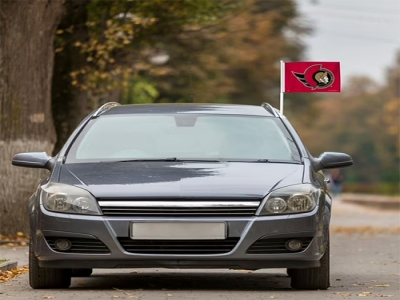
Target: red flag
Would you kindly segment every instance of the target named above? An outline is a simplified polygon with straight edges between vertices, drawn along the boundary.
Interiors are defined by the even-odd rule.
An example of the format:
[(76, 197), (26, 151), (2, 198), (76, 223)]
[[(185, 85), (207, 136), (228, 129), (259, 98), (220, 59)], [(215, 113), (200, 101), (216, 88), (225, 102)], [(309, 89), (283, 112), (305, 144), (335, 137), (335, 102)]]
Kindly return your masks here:
[(288, 93), (297, 92), (340, 92), (341, 87), (340, 76), (340, 62), (286, 62), (284, 65), (285, 76), (284, 87), (284, 92)]

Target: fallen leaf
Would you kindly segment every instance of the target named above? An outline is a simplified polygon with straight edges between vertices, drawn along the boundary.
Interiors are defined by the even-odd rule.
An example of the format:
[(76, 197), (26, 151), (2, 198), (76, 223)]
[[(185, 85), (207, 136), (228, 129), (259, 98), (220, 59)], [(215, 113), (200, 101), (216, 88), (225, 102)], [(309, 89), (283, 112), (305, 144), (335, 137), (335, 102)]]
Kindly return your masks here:
[(348, 227), (342, 227), (338, 226), (340, 227), (331, 227), (331, 232), (338, 234), (346, 234), (350, 235), (359, 234), (369, 235), (382, 234), (399, 234), (400, 232), (400, 227), (394, 227), (390, 228), (380, 227), (360, 226)]
[(388, 287), (391, 285), (387, 284), (379, 284), (374, 286), (378, 287)]
[(168, 297), (169, 295), (169, 297), (173, 295), (171, 294), (167, 294)]
[(0, 271), (0, 283), (2, 283), (10, 280), (15, 277), (23, 274), (28, 273), (29, 270), (27, 266), (23, 266), (25, 267), (18, 268), (11, 271)]
[(356, 295), (362, 297), (373, 295), (372, 294), (371, 292), (362, 292), (359, 294)]
[(335, 292), (331, 294), (335, 294), (342, 295), (343, 297), (347, 297), (351, 296), (351, 293), (347, 292)]
[(46, 299), (55, 299), (55, 296), (44, 296), (41, 298)]
[(394, 296), (392, 295), (387, 295), (377, 294), (376, 297), (389, 297), (387, 298), (392, 297)]

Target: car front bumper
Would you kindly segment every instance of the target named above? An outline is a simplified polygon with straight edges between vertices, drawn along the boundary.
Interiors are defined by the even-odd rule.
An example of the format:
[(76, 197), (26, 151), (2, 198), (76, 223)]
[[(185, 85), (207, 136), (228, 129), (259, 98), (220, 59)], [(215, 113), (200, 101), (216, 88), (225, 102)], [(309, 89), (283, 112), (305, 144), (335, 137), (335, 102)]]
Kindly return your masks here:
[[(59, 268), (198, 268), (217, 268), (240, 269), (287, 268), (299, 268), (318, 267), (320, 259), (325, 251), (326, 234), (329, 220), (322, 218), (318, 206), (311, 212), (302, 214), (274, 216), (260, 216), (237, 218), (155, 218), (88, 216), (51, 213), (40, 206), (37, 215), (34, 242), (34, 253), (38, 258), (40, 267)], [(230, 252), (216, 254), (150, 254), (132, 253), (125, 250), (117, 238), (128, 238), (130, 234), (130, 224), (135, 221), (146, 222), (226, 222), (228, 229), (228, 238), (238, 238), (237, 242)], [(306, 249), (300, 252), (288, 253), (248, 254), (248, 248), (261, 238), (266, 239), (300, 238), (306, 237), (313, 238)], [(109, 253), (71, 253), (55, 251), (50, 247), (47, 239), (52, 237), (63, 238), (96, 238), (108, 248)]]

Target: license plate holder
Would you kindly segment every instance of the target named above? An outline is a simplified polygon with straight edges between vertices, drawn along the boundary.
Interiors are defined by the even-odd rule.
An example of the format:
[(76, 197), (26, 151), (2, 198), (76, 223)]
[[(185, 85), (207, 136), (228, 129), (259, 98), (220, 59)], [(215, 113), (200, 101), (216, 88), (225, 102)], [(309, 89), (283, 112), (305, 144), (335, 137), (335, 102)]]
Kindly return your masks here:
[(134, 240), (219, 240), (227, 238), (227, 224), (224, 222), (132, 222), (130, 225), (130, 238)]

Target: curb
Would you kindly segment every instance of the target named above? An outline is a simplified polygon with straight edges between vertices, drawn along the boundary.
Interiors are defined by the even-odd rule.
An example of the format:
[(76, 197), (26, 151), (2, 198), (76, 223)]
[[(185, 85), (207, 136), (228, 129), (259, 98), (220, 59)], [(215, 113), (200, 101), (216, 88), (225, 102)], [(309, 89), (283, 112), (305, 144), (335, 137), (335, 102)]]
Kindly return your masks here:
[(358, 194), (345, 194), (347, 193), (341, 195), (341, 200), (346, 203), (348, 203), (376, 208), (384, 210), (400, 210), (400, 198), (398, 197), (382, 196), (378, 195)]
[(0, 271), (9, 271), (17, 268), (17, 266), (18, 262), (16, 261), (7, 261), (3, 263), (0, 263)]
[(341, 201), (348, 203), (376, 208), (387, 210), (400, 210), (400, 203), (392, 201), (370, 201), (351, 199), (344, 199)]

